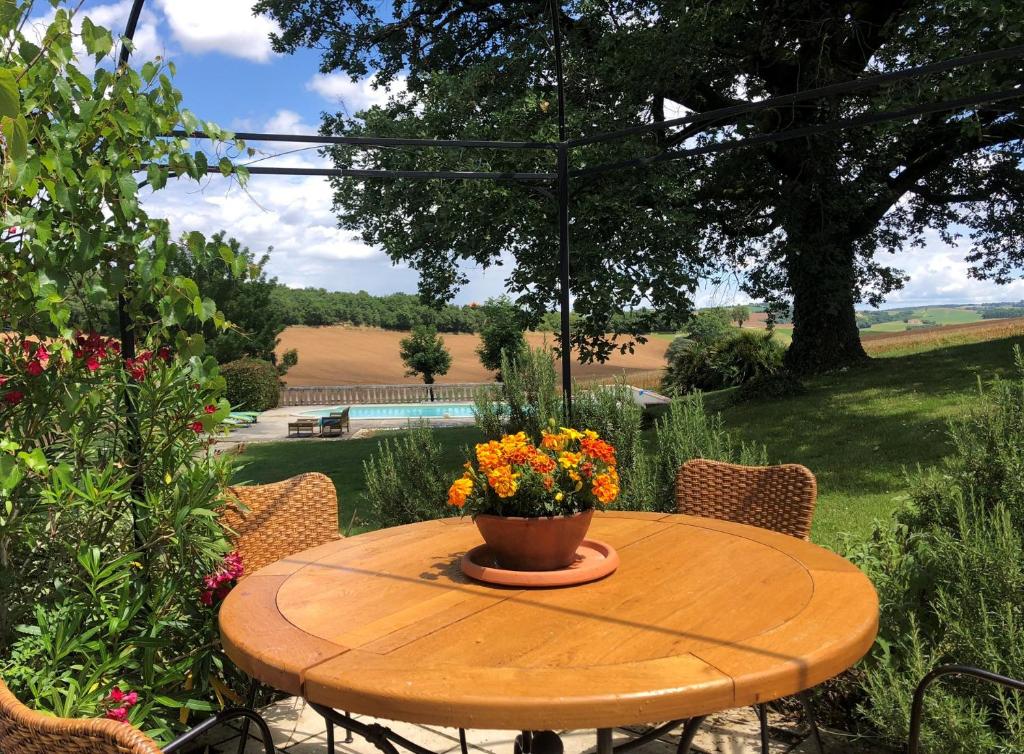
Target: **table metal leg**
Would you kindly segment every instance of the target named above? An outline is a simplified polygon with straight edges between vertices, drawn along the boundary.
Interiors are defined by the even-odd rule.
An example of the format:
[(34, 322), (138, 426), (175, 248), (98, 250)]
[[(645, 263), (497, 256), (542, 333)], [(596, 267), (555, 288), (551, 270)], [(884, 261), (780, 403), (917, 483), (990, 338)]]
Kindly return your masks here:
[(612, 754), (613, 750), (612, 735), (612, 729), (609, 728), (597, 729), (597, 754)]
[(701, 725), (707, 716), (700, 716), (698, 717), (690, 718), (686, 723), (683, 729), (677, 748), (677, 754), (689, 754), (692, 746), (693, 741)]
[(768, 724), (767, 706), (764, 704), (758, 704), (755, 707), (759, 722), (761, 750), (761, 754), (770, 754), (770, 746)]
[[(237, 754), (243, 754), (247, 744), (249, 736), (250, 720), (247, 716), (243, 719)], [(255, 710), (255, 706), (258, 682), (254, 679), (249, 679), (249, 688), (246, 698), (245, 707), (251, 710)]]

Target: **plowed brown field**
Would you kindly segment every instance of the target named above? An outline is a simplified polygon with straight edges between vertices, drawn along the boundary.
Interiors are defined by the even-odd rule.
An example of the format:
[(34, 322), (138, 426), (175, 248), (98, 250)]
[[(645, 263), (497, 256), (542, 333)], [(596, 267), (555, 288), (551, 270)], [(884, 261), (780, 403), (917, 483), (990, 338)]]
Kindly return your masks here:
[[(407, 333), (377, 329), (337, 325), (324, 327), (291, 327), (282, 332), (279, 353), (294, 347), (299, 352), (299, 364), (288, 372), (286, 381), (289, 386), (420, 383), (419, 377), (407, 377), (399, 355), (399, 342)], [(647, 343), (636, 346), (635, 353), (614, 356), (604, 364), (577, 365), (572, 372), (579, 378), (608, 378), (661, 369), (665, 366), (664, 355), (670, 340), (652, 337)], [(441, 334), (452, 357), (452, 365), (448, 374), (437, 380), (444, 383), (489, 381), (494, 375), (484, 370), (475, 352), (479, 342), (478, 336), (469, 334)], [(546, 338), (543, 333), (527, 333), (527, 340), (533, 346), (540, 346)], [(553, 336), (547, 335), (548, 345), (554, 344)]]

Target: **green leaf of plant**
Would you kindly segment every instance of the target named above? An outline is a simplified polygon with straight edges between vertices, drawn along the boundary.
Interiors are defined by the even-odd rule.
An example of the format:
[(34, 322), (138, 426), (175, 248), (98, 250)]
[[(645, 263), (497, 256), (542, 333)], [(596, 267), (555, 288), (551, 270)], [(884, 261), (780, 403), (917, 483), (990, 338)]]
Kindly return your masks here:
[(20, 113), (20, 98), (17, 83), (10, 69), (0, 68), (0, 116), (4, 117), (13, 118), (17, 117)]

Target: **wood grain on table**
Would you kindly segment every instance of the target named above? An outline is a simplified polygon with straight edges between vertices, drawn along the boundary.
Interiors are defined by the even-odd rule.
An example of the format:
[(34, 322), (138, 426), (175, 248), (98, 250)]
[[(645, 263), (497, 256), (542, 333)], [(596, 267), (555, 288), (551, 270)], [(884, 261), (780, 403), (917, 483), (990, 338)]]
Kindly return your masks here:
[(269, 685), (326, 706), (395, 720), (460, 727), (524, 730), (607, 727), (683, 718), (774, 699), (812, 687), (854, 665), (869, 649), (877, 632), (878, 604), (871, 582), (847, 560), (805, 541), (753, 527), (688, 516), (641, 513), (597, 514), (588, 536), (613, 544), (622, 559), (618, 571), (601, 581), (567, 588), (526, 590), (477, 584), (461, 574), (457, 558), (481, 540), (470, 520), (449, 519), (387, 529), (324, 545), (272, 564), (241, 581), (221, 606), (220, 623), (226, 653), (246, 672)]

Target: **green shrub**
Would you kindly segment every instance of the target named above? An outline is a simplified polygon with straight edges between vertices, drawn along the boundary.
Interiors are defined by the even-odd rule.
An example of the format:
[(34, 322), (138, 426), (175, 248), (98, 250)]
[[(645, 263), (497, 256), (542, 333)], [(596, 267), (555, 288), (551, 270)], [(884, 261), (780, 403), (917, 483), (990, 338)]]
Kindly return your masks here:
[(761, 400), (773, 400), (807, 394), (807, 390), (803, 383), (790, 372), (783, 370), (776, 374), (759, 376), (752, 379), (739, 387), (736, 397), (737, 402)]
[(676, 474), (683, 463), (696, 457), (750, 465), (767, 465), (767, 450), (762, 444), (736, 442), (725, 428), (719, 414), (709, 414), (705, 408), (702, 394), (698, 392), (689, 396), (673, 400), (667, 411), (655, 423), (655, 442), (649, 469), (651, 490), (649, 494), (651, 510), (671, 511), (675, 509), (674, 495)]
[(785, 348), (773, 336), (771, 332), (740, 331), (730, 336), (710, 342), (691, 340), (678, 343), (681, 339), (677, 339), (666, 353), (668, 364), (662, 387), (669, 395), (681, 395), (697, 390), (715, 390), (744, 384), (753, 380), (761, 380), (781, 372)]
[[(851, 555), (870, 575), (878, 591), (881, 605), (881, 627), (877, 643), (864, 666), (862, 712), (879, 733), (896, 745), (907, 736), (911, 695), (920, 678), (935, 665), (952, 662), (974, 665), (1024, 679), (1024, 617), (1021, 612), (1024, 599), (1024, 366), (1017, 352), (1020, 379), (995, 382), (949, 427), (954, 452), (939, 469), (917, 475), (910, 502), (888, 526), (879, 525), (869, 543), (854, 548)], [(1024, 698), (970, 681), (935, 685), (927, 698), (924, 750), (989, 753), (1017, 751), (1024, 736)]]
[(475, 403), (476, 422), (488, 439), (496, 439), (505, 434), (523, 431), (535, 442), (539, 442), (542, 430), (547, 429), (551, 420), (560, 421), (562, 414), (562, 399), (557, 387), (557, 378), (551, 349), (541, 348), (523, 350), (517, 358), (509, 358), (508, 354), (502, 354), (501, 371), (504, 381), (492, 389), (478, 393)]
[(280, 384), (276, 367), (267, 361), (245, 358), (227, 363), (221, 367), (221, 373), (226, 382), (226, 396), (233, 408), (255, 411), (263, 411), (277, 407), (280, 394)]
[(621, 493), (614, 507), (625, 510), (642, 510), (647, 508), (650, 490), (649, 477), (649, 465), (645, 450), (642, 432), (644, 409), (634, 400), (633, 393), (629, 386), (621, 382), (616, 384), (575, 391), (573, 404), (574, 424), (577, 429), (592, 429), (616, 448)]
[(428, 424), (410, 425), (409, 431), (398, 437), (385, 439), (374, 456), (364, 463), (366, 490), (363, 494), (368, 508), (373, 511), (374, 517), (382, 528), (448, 516), (457, 510), (447, 505), (447, 491), (452, 478), (442, 462), (442, 450)]

